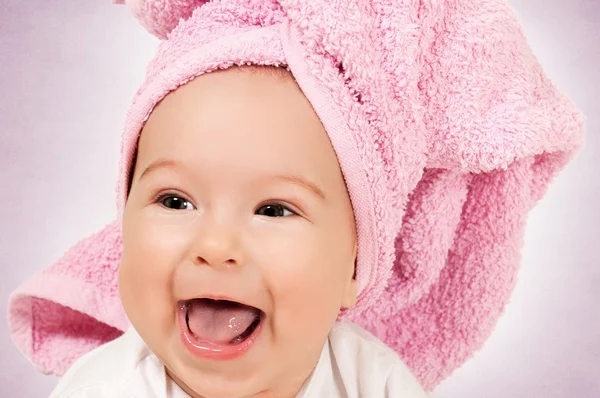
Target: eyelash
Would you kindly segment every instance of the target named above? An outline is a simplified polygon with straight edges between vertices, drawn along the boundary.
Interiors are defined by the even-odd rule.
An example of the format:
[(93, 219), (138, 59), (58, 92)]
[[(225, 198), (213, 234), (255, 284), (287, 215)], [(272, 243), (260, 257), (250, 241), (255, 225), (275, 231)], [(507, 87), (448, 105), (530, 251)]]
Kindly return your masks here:
[(269, 202), (266, 202), (261, 204), (256, 208), (255, 213), (259, 210), (265, 207), (270, 206), (280, 206), (285, 210), (289, 211), (292, 214), (287, 216), (287, 217), (294, 216), (298, 216), (299, 212), (293, 209), (288, 205), (277, 201), (273, 201)]
[(171, 209), (163, 205), (163, 201), (168, 198), (178, 198), (185, 202), (192, 204), (195, 207), (190, 200), (187, 199), (184, 195), (174, 192), (166, 192), (158, 195), (154, 198), (153, 203), (156, 203), (169, 210), (174, 210), (176, 209)]
[[(169, 208), (163, 205), (163, 201), (168, 198), (178, 198), (185, 202), (189, 203), (195, 208), (192, 202), (183, 195), (178, 193), (172, 192), (165, 192), (167, 193), (162, 193), (156, 196), (153, 202), (160, 205), (165, 208), (169, 210), (178, 210)], [(288, 211), (292, 214), (286, 217), (293, 216), (298, 216), (299, 212), (293, 209), (288, 205), (277, 201), (268, 202), (262, 203), (256, 208), (255, 213), (259, 210), (265, 207), (270, 206), (279, 206), (283, 207), (284, 211)]]

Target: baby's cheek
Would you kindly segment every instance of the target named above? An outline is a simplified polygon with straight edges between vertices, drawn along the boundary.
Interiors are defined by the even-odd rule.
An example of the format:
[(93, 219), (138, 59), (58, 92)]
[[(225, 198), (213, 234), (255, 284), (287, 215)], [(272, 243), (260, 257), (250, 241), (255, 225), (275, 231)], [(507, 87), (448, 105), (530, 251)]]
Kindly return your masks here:
[(317, 243), (311, 247), (306, 245), (288, 253), (285, 265), (281, 263), (270, 272), (269, 281), (269, 289), (273, 297), (275, 309), (276, 332), (285, 333), (291, 336), (301, 336), (306, 339), (322, 340), (327, 334), (338, 313), (340, 305), (335, 279), (335, 273), (328, 269), (329, 265), (323, 255)]
[(173, 272), (174, 268), (186, 261), (191, 261), (191, 255), (190, 246), (195, 238), (194, 231), (194, 223), (188, 220), (193, 217), (188, 217), (157, 215), (152, 212), (140, 212), (131, 220), (130, 228), (124, 230), (124, 249), (129, 249), (132, 255), (132, 261), (138, 272), (143, 275), (165, 281), (164, 277)]
[(137, 219), (131, 220), (124, 230), (123, 244), (124, 249), (120, 275), (121, 292), (123, 304), (130, 317), (140, 318), (140, 322), (146, 324), (153, 323), (155, 327), (162, 323), (169, 322), (174, 311), (173, 307), (172, 277), (173, 271), (178, 263), (182, 260), (182, 249), (185, 245), (182, 238), (181, 230), (176, 234), (171, 225), (162, 225), (138, 217)]

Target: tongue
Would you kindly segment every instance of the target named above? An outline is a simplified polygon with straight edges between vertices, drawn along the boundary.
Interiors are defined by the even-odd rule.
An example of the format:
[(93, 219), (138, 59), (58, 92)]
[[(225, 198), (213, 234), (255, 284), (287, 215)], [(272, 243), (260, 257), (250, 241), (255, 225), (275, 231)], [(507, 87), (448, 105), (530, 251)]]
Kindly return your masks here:
[(187, 313), (189, 330), (198, 338), (217, 344), (225, 344), (229, 343), (234, 339), (244, 333), (257, 317), (258, 313), (256, 309), (237, 303), (221, 300), (199, 299), (195, 299), (188, 302), (188, 308)]

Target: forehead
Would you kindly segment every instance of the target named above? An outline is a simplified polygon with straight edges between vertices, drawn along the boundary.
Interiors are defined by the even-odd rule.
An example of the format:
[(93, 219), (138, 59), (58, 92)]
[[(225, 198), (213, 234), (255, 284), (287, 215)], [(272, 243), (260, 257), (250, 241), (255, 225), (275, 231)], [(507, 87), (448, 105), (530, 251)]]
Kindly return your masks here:
[(277, 72), (255, 68), (249, 70), (234, 68), (200, 76), (168, 95), (154, 110), (145, 126), (140, 139), (138, 162), (147, 164), (158, 158), (174, 158), (184, 162), (199, 163), (207, 167), (223, 167), (223, 163), (246, 170), (268, 168), (272, 171), (273, 167), (286, 171), (319, 172), (319, 167), (330, 166), (338, 168), (336, 158), (326, 133), (318, 117), (294, 80), (285, 70)]

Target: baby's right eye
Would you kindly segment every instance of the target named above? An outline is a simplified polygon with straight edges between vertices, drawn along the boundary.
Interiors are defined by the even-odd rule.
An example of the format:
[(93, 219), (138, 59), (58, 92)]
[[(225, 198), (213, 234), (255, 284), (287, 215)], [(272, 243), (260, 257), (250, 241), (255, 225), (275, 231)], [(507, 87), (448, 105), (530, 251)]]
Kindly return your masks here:
[(162, 206), (168, 209), (175, 210), (195, 210), (194, 205), (189, 201), (185, 199), (180, 196), (173, 194), (166, 194), (160, 196), (157, 200)]

